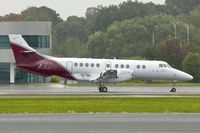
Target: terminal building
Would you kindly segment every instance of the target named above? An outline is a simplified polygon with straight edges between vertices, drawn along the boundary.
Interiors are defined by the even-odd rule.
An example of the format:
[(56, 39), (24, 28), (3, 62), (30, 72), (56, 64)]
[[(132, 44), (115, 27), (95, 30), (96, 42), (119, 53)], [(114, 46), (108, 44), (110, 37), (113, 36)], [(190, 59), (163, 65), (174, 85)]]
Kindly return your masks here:
[(3, 21), (5, 22), (0, 22), (0, 84), (17, 83), (34, 83), (43, 82), (45, 81), (45, 77), (43, 77), (25, 72), (20, 70), (16, 67), (15, 61), (8, 36), (8, 34), (21, 34), (25, 40), (26, 40), (29, 45), (41, 53), (48, 55), (52, 55), (52, 45), (51, 26), (51, 22), (41, 22), (33, 21), (35, 22), (30, 21), (14, 22), (9, 22)]

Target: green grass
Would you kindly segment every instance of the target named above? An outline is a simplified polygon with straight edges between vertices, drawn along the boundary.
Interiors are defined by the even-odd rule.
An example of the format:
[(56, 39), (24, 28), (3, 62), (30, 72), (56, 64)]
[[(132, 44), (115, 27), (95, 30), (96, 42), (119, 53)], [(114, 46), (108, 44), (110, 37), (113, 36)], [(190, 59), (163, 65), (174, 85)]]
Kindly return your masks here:
[(200, 113), (200, 98), (111, 98), (107, 97), (89, 98), (84, 98), (72, 97), (74, 98), (66, 97), (48, 97), (44, 98), (38, 97), (33, 98), (0, 98), (0, 114), (19, 113), (170, 113), (174, 112), (183, 113)]

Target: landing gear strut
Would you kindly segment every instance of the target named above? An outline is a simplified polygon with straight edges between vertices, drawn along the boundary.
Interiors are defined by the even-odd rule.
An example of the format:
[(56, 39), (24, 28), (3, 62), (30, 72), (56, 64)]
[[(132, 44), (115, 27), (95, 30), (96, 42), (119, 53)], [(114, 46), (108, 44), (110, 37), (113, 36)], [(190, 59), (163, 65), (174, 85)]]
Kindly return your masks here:
[(171, 90), (170, 91), (170, 92), (174, 92), (172, 93), (176, 92), (176, 81), (173, 81), (173, 86)]
[(108, 92), (107, 86), (106, 88), (103, 84), (103, 87), (100, 83), (99, 90), (99, 92), (105, 92), (103, 93)]

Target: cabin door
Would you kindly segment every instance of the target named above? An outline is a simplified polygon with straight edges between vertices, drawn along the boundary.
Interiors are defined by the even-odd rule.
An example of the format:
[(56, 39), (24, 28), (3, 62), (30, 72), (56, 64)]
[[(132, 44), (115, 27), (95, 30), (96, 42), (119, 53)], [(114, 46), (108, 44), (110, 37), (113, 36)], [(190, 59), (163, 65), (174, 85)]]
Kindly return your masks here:
[(73, 63), (70, 61), (69, 60), (66, 64), (67, 70), (69, 70), (71, 73), (73, 70)]

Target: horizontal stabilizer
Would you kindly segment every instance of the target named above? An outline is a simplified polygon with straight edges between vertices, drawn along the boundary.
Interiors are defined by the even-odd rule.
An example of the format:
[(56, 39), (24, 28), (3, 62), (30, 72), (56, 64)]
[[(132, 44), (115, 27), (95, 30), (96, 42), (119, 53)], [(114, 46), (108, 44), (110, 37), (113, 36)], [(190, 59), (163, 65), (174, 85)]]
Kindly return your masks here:
[(35, 54), (37, 52), (33, 51), (22, 51), (19, 53), (28, 54)]

